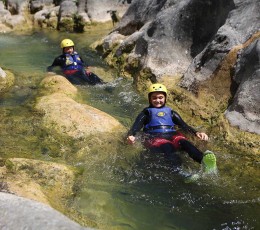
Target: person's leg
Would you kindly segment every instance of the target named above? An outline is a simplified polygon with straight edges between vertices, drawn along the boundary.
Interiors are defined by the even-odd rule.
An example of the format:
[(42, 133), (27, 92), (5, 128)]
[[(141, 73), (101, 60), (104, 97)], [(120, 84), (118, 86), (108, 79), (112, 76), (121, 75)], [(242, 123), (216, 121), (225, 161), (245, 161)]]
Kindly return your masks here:
[(168, 143), (164, 144), (160, 146), (161, 152), (163, 152), (165, 155), (166, 159), (173, 163), (173, 166), (181, 166), (182, 162), (180, 156), (176, 154), (176, 150), (172, 144), (171, 143)]
[(199, 163), (201, 163), (203, 158), (203, 153), (190, 142), (189, 141), (185, 139), (181, 139), (180, 141), (179, 139), (179, 143), (182, 149), (189, 154), (190, 157), (194, 160)]
[(104, 81), (101, 79), (95, 74), (91, 72), (90, 72), (89, 76), (90, 80), (92, 83), (93, 84), (104, 84)]
[(86, 69), (82, 69), (80, 70), (76, 73), (74, 74), (75, 78), (79, 78), (82, 82), (85, 82), (89, 84), (93, 84), (93, 82), (92, 82), (90, 77), (85, 70)]
[(102, 79), (101, 79), (95, 74), (91, 72), (87, 72), (85, 69), (81, 69), (83, 70), (79, 71), (80, 74), (79, 77), (89, 84), (94, 85), (98, 84), (102, 84), (104, 83)]
[(82, 84), (82, 80), (76, 75), (72, 74), (74, 75), (66, 75), (66, 78), (73, 84), (78, 85)]
[(187, 152), (192, 159), (199, 163), (203, 163), (202, 164), (204, 168), (204, 172), (209, 173), (216, 173), (217, 169), (216, 160), (216, 158), (214, 153), (208, 150), (203, 153), (198, 149), (190, 142), (184, 139), (183, 139), (179, 141), (179, 143), (182, 149)]
[(171, 142), (171, 141), (168, 140), (163, 138), (155, 138), (148, 140), (145, 144), (145, 146), (153, 153), (163, 153), (166, 159), (172, 163), (173, 163), (174, 166), (180, 166), (182, 162), (181, 163), (181, 158), (176, 153), (176, 149)]

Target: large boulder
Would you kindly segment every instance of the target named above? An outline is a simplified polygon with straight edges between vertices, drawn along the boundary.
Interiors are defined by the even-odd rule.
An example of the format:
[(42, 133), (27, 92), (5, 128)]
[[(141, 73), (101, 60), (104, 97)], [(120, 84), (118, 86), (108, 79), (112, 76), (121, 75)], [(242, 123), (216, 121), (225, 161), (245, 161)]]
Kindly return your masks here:
[(48, 93), (46, 93), (37, 100), (36, 109), (44, 113), (43, 122), (45, 127), (50, 130), (54, 130), (59, 133), (76, 139), (83, 138), (91, 135), (95, 135), (105, 133), (116, 133), (120, 131), (124, 131), (126, 129), (116, 119), (109, 115), (103, 112), (88, 105), (79, 103), (74, 100), (73, 97), (75, 98), (76, 94), (76, 89), (73, 85), (69, 83), (67, 79), (62, 76), (54, 75), (55, 76), (50, 76), (43, 80), (41, 86), (44, 91), (50, 87), (48, 86), (53, 86)]
[[(19, 196), (27, 198), (50, 205), (54, 204), (56, 205), (60, 203), (63, 198), (68, 197), (72, 194), (72, 188), (75, 182), (75, 178), (74, 171), (70, 167), (65, 165), (52, 162), (48, 162), (39, 160), (28, 159), (22, 158), (10, 158), (8, 159), (0, 159), (1, 164), (0, 169), (1, 180), (1, 184), (4, 184), (5, 191), (15, 194)], [(53, 202), (52, 196), (54, 196), (55, 194), (56, 200)]]
[(7, 25), (7, 23), (10, 17), (11, 17), (11, 13), (7, 10), (6, 10), (2, 1), (0, 1), (0, 32), (6, 33), (4, 32), (9, 32), (13, 29), (11, 28), (9, 28), (11, 27)]
[[(1, 179), (0, 186), (0, 229), (83, 229), (87, 229), (74, 222), (57, 211), (52, 208), (55, 208), (61, 212), (73, 217), (74, 220), (77, 219), (77, 215), (71, 207), (67, 205), (66, 200), (68, 200), (74, 195), (75, 189), (76, 179), (78, 175), (78, 171), (74, 168), (61, 163), (23, 158), (9, 158), (1, 159), (0, 157), (0, 175)], [(85, 220), (84, 224), (93, 226), (92, 222)]]
[(22, 13), (22, 11), (25, 11), (28, 5), (27, 1), (25, 0), (9, 0), (4, 2), (6, 2), (6, 8), (10, 11), (12, 15), (17, 15)]
[(98, 1), (92, 0), (82, 0), (78, 1), (64, 0), (34, 0), (30, 1), (20, 0), (11, 0), (7, 1), (0, 1), (0, 32), (9, 32), (15, 30), (25, 30), (31, 29), (34, 24), (35, 27), (48, 28), (70, 31), (83, 32), (85, 31), (85, 25), (95, 22), (108, 22), (113, 20), (111, 12), (115, 12), (117, 17), (122, 17), (131, 2), (129, 1), (103, 0)]
[(88, 229), (90, 228), (85, 228), (76, 223), (52, 208), (44, 204), (25, 198), (6, 193), (0, 192), (0, 229), (29, 229), (46, 230), (44, 229), (55, 230), (59, 229), (68, 230), (79, 230)]
[(236, 70), (235, 74), (233, 78), (235, 86), (237, 89), (233, 100), (231, 104), (228, 108), (225, 114), (230, 123), (234, 126), (238, 126), (239, 128), (243, 130), (260, 134), (260, 63), (260, 39), (257, 39), (256, 41), (241, 51), (241, 53), (236, 66)]
[[(125, 60), (129, 62), (127, 68), (131, 70), (133, 56), (139, 62), (139, 72), (145, 69), (149, 70), (151, 78), (155, 74), (157, 78), (163, 75), (178, 76), (185, 73), (192, 60), (207, 44), (212, 38), (220, 27), (224, 24), (229, 12), (235, 7), (232, 0), (226, 1), (203, 1), (199, 0), (195, 1), (187, 0), (177, 1), (162, 1), (147, 0), (143, 1), (135, 1), (131, 4), (118, 25), (114, 30), (124, 35), (131, 35), (132, 39), (128, 39), (128, 43), (124, 42), (124, 47), (130, 47), (129, 43), (133, 43), (132, 50), (126, 49), (131, 58)], [(136, 71), (134, 68), (134, 73), (136, 76)], [(118, 50), (122, 50), (121, 46)], [(119, 52), (115, 51), (116, 55)]]
[(55, 1), (51, 0), (32, 0), (30, 4), (30, 12), (33, 13), (37, 12), (49, 6), (54, 6), (53, 2)]
[(7, 0), (9, 1), (5, 1), (5, 5), (4, 6), (1, 0), (0, 5), (0, 32), (9, 32), (15, 30), (22, 31), (27, 30), (32, 28), (32, 21), (30, 17), (29, 15), (28, 17), (28, 1), (22, 0)]
[(248, 40), (255, 34), (259, 31), (260, 25), (259, 14), (260, 2), (258, 1), (248, 0), (244, 1), (238, 0), (235, 3), (235, 8), (229, 13), (224, 25), (219, 28), (216, 32), (212, 38), (212, 41), (209, 41), (204, 48), (197, 56), (195, 56), (191, 64), (185, 73), (182, 81), (181, 86), (193, 90), (197, 88), (196, 85), (198, 85), (202, 82), (212, 77), (215, 71), (220, 67), (221, 63), (225, 58), (230, 51), (235, 47), (240, 45), (244, 43)]
[(53, 7), (49, 9), (45, 8), (41, 10), (36, 12), (34, 15), (34, 25), (39, 26), (42, 28), (50, 28), (57, 29), (58, 25), (58, 19), (59, 11), (60, 7), (58, 5), (57, 7)]

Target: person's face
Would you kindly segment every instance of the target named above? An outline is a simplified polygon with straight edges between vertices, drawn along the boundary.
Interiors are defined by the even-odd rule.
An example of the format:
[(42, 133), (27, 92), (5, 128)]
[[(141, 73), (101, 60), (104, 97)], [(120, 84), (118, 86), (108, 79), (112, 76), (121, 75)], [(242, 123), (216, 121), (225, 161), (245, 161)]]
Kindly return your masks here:
[(65, 47), (63, 51), (63, 52), (68, 54), (72, 54), (74, 50), (74, 47), (72, 46), (70, 47)]
[(152, 106), (156, 108), (160, 108), (160, 107), (164, 106), (166, 99), (164, 94), (160, 92), (153, 92), (150, 96), (150, 103)]

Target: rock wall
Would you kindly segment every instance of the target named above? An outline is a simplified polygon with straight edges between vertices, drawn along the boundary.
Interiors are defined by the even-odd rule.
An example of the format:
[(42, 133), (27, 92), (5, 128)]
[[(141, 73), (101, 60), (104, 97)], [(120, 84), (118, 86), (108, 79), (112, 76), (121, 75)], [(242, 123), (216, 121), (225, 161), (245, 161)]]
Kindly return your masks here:
[(241, 51), (235, 70), (235, 73), (233, 77), (233, 87), (236, 88), (234, 97), (233, 98), (233, 102), (229, 106), (225, 114), (228, 119), (232, 125), (240, 127), (243, 130), (260, 134), (260, 121), (259, 117), (260, 113), (260, 39), (257, 39), (247, 47), (242, 50)]
[[(216, 109), (223, 114), (223, 106), (228, 110), (226, 114), (231, 125), (239, 126), (243, 130), (258, 134), (260, 119), (259, 106), (259, 94), (260, 90), (258, 81), (259, 63), (259, 48), (252, 48), (253, 52), (249, 52), (247, 47), (252, 43), (257, 47), (260, 37), (260, 18), (259, 14), (260, 2), (253, 0), (211, 0), (207, 1), (201, 0), (165, 0), (161, 1), (149, 0), (140, 1), (136, 0), (129, 7), (116, 28), (100, 42), (95, 44), (95, 48), (107, 61), (111, 66), (119, 67), (122, 75), (131, 76), (137, 88), (144, 90), (150, 82), (166, 81), (167, 86), (172, 88), (172, 84), (192, 92), (196, 96), (202, 95), (214, 99)], [(241, 66), (249, 71), (241, 71)], [(216, 118), (216, 113), (210, 115)], [(256, 61), (245, 61), (245, 59)], [(249, 93), (249, 88), (253, 89)]]
[[(55, 0), (34, 0), (30, 1), (22, 0), (19, 1), (15, 0), (8, 0), (4, 3), (0, 0), (0, 32), (9, 32), (15, 30), (22, 30), (31, 29), (34, 27), (58, 29), (58, 30), (69, 31), (83, 32), (85, 25), (98, 22), (101, 23), (112, 21), (114, 21), (114, 17), (120, 18), (124, 14), (130, 3), (129, 1), (105, 0), (96, 1), (94, 0), (82, 0), (78, 1), (70, 0), (65, 0), (61, 1)], [(114, 16), (112, 17), (112, 12), (114, 12)]]

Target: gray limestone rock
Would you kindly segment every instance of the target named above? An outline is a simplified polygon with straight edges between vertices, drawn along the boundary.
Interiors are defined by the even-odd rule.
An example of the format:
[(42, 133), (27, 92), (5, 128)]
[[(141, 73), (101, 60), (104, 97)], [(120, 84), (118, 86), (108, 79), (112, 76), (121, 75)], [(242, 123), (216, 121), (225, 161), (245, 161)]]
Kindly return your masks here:
[(256, 41), (242, 51), (237, 63), (236, 68), (235, 74), (233, 78), (234, 82), (235, 94), (233, 100), (231, 104), (228, 108), (225, 114), (231, 125), (236, 126), (243, 130), (260, 134), (260, 75), (260, 39), (257, 39)]
[(85, 228), (76, 223), (57, 211), (46, 205), (32, 200), (16, 196), (11, 194), (5, 193), (0, 192), (0, 229), (17, 230), (21, 229), (42, 230), (76, 230), (91, 229), (89, 228)]
[(202, 51), (195, 57), (185, 73), (182, 81), (180, 86), (190, 89), (195, 89), (194, 84), (198, 84), (203, 81), (210, 78), (214, 71), (218, 68), (220, 64), (223, 59), (232, 48), (237, 45), (241, 44), (245, 42), (255, 33), (260, 30), (260, 18), (259, 14), (260, 6), (260, 1), (249, 0), (241, 1), (237, 0), (235, 3), (235, 8), (229, 12), (226, 19), (225, 24), (218, 29), (215, 34)]

